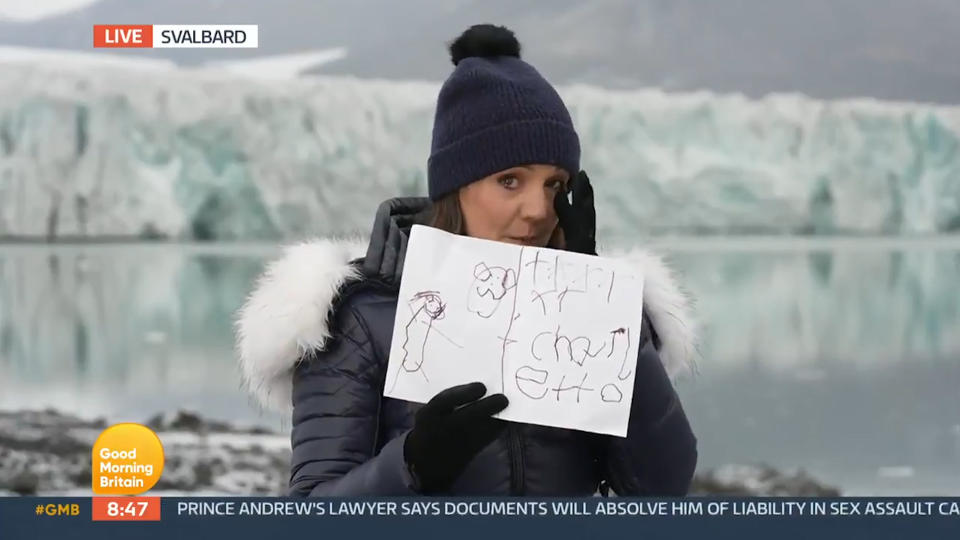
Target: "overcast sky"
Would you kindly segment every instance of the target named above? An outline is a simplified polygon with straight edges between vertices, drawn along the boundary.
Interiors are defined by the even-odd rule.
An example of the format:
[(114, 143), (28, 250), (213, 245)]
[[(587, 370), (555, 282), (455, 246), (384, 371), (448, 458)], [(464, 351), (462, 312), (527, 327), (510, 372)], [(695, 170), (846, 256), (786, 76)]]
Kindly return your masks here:
[(523, 45), (524, 56), (555, 83), (582, 82), (617, 88), (656, 86), (672, 90), (740, 91), (755, 97), (771, 92), (799, 92), (822, 98), (870, 96), (886, 99), (960, 104), (960, 1), (953, 0), (300, 0), (0, 0), (0, 44), (97, 52), (92, 49), (92, 25), (105, 23), (260, 24), (259, 50), (160, 49), (110, 51), (130, 56), (164, 57), (185, 64), (344, 47), (344, 58), (317, 68), (317, 72), (391, 78), (443, 79), (451, 70), (444, 44), (472, 23), (492, 22), (513, 28)]
[(0, 0), (0, 19), (16, 21), (32, 21), (59, 14), (66, 13), (82, 8), (100, 0)]

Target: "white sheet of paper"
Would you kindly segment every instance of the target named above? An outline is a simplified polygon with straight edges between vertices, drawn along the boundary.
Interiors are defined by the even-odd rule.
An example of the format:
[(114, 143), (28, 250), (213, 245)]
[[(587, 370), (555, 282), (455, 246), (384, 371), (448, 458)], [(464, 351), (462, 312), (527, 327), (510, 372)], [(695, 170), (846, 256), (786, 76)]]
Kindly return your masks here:
[(450, 234), (434, 228), (416, 225), (412, 229), (407, 249), (394, 327), (384, 396), (424, 403), (447, 387), (475, 381), (483, 382), (490, 393), (503, 392), (511, 402), (498, 416), (506, 420), (626, 436), (642, 318), (643, 276), (623, 261), (544, 248), (532, 248)]

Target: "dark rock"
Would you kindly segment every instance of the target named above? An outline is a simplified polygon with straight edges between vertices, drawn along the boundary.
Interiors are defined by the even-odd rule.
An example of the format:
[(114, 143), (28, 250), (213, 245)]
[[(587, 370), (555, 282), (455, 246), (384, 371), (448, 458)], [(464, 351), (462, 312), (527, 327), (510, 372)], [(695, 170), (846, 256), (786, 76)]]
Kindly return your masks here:
[(39, 476), (29, 471), (21, 471), (13, 476), (7, 489), (20, 495), (36, 495), (40, 481)]
[(159, 431), (164, 429), (163, 416), (162, 414), (157, 414), (145, 421), (144, 425), (154, 431)]
[(842, 495), (838, 488), (821, 483), (802, 469), (792, 473), (784, 472), (765, 464), (756, 465), (728, 465), (696, 474), (691, 487), (690, 495), (769, 496), (802, 496), (833, 497)]
[(167, 429), (197, 432), (206, 431), (207, 429), (206, 423), (197, 414), (180, 410), (173, 420), (168, 424)]
[(76, 486), (88, 486), (92, 485), (92, 470), (89, 462), (85, 467), (81, 466), (78, 470), (67, 476)]
[(237, 432), (229, 424), (222, 422), (202, 418), (199, 414), (191, 411), (180, 410), (176, 414), (173, 419), (166, 423), (162, 415), (156, 415), (150, 419), (148, 425), (155, 430), (171, 430), (188, 431), (197, 433), (218, 432)]
[(210, 463), (204, 461), (194, 464), (194, 473), (197, 485), (200, 486), (210, 486), (213, 482), (213, 469)]

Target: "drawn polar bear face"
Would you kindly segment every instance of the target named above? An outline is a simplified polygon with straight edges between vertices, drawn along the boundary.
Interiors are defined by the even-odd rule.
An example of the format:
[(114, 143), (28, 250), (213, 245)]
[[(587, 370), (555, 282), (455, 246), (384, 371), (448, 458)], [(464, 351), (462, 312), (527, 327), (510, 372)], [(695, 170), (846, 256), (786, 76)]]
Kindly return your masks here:
[(467, 306), (469, 311), (483, 318), (489, 318), (494, 314), (507, 293), (517, 285), (514, 270), (500, 267), (490, 267), (482, 262), (476, 265), (474, 269), (474, 278), (471, 283), (468, 293)]

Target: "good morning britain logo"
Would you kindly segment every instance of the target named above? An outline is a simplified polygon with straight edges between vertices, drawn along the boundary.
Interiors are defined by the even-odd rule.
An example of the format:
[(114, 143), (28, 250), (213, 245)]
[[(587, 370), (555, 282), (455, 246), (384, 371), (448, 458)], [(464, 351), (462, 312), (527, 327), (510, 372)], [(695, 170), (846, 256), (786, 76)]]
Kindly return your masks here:
[(258, 25), (93, 25), (93, 44), (95, 48), (258, 48)]

